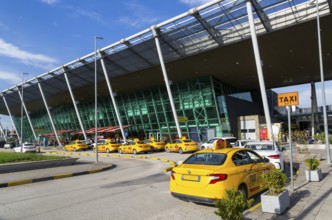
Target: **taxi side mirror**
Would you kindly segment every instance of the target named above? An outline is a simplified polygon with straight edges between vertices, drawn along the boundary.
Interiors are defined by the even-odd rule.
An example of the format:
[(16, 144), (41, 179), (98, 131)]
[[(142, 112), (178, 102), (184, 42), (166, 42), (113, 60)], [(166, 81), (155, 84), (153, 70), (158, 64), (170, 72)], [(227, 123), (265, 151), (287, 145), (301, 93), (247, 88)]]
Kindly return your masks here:
[(264, 157), (263, 159), (264, 163), (267, 163), (271, 161), (268, 159), (268, 158)]

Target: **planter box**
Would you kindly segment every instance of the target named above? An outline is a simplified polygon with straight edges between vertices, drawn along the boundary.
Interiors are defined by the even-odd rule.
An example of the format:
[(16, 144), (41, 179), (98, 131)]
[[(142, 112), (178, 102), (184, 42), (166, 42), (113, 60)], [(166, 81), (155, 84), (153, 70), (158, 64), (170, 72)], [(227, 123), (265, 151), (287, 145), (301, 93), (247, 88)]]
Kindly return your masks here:
[(305, 170), (306, 180), (310, 182), (319, 182), (322, 178), (322, 172), (320, 168), (317, 170)]
[(277, 214), (282, 214), (290, 205), (290, 200), (289, 193), (287, 189), (285, 189), (282, 193), (276, 196), (270, 195), (268, 195), (269, 191), (266, 192), (261, 195), (261, 203), (262, 211), (265, 212)]

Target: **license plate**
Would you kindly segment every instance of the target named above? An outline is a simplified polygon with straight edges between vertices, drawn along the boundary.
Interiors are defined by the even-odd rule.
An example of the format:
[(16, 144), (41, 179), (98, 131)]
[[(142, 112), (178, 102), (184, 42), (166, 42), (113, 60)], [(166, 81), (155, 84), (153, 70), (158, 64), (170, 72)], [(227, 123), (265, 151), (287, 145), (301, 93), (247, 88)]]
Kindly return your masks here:
[(182, 180), (189, 181), (199, 182), (200, 180), (200, 176), (190, 175), (182, 175)]

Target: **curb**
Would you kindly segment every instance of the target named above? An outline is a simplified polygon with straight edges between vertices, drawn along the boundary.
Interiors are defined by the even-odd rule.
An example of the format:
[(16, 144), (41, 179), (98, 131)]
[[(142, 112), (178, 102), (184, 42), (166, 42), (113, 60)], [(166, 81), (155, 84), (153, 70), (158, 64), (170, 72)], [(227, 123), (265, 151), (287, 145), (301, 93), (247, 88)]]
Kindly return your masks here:
[[(163, 157), (148, 156), (142, 155), (130, 155), (112, 154), (102, 154), (98, 156), (105, 157), (117, 158), (134, 159), (146, 159), (156, 161), (160, 160), (160, 161), (169, 163), (173, 168), (176, 164), (176, 162)], [(94, 153), (87, 153), (69, 152), (45, 152), (45, 154), (58, 154), (62, 155), (81, 156), (96, 156), (96, 154)], [(167, 168), (163, 170), (166, 172), (170, 171), (169, 168)]]
[(5, 183), (0, 183), (0, 188), (22, 185), (27, 184), (40, 182), (59, 179), (70, 177), (79, 176), (83, 175), (96, 173), (104, 171), (111, 169), (115, 167), (115, 165), (111, 164), (112, 165), (99, 169), (91, 170), (72, 173), (68, 173), (56, 175), (54, 176), (44, 177), (32, 179), (23, 180)]

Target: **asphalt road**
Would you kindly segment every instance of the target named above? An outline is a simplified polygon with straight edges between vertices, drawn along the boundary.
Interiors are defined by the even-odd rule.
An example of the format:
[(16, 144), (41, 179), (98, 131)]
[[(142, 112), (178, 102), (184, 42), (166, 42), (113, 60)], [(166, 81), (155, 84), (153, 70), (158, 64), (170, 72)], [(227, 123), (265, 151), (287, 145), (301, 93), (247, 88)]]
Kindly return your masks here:
[[(99, 173), (31, 184), (4, 188), (0, 189), (0, 219), (5, 220), (22, 219), (27, 220), (31, 219), (35, 220), (68, 219), (151, 219), (210, 219), (221, 219), (213, 213), (217, 208), (180, 201), (172, 197), (169, 191), (169, 173), (163, 173), (162, 170), (170, 165), (161, 161), (117, 158), (104, 158), (100, 157), (100, 161), (111, 162), (117, 166), (116, 168)], [(175, 161), (182, 160), (190, 155), (185, 155), (171, 154)], [(85, 160), (94, 160), (94, 157), (84, 157)], [(165, 153), (155, 155), (159, 157)]]

